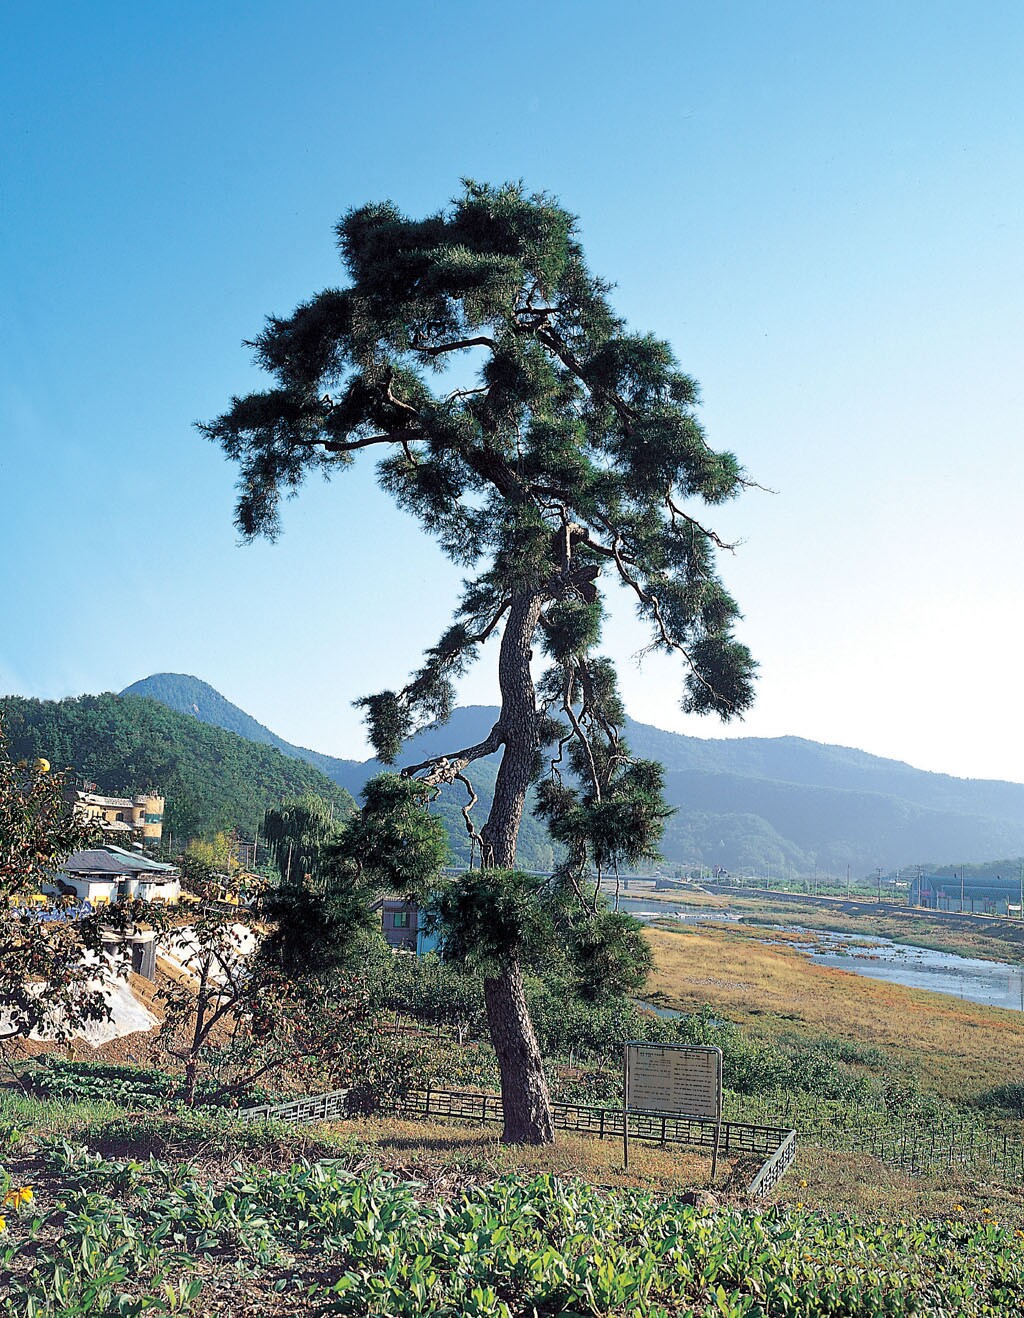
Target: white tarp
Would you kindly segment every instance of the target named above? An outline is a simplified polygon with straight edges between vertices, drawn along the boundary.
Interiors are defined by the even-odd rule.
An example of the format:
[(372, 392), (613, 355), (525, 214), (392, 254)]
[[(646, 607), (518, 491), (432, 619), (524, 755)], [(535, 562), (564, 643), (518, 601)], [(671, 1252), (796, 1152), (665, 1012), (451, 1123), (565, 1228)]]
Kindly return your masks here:
[[(110, 980), (102, 990), (112, 1011), (109, 1020), (84, 1023), (71, 1031), (72, 1037), (83, 1039), (94, 1048), (114, 1039), (137, 1032), (149, 1031), (159, 1024), (158, 1020), (134, 994), (129, 984), (122, 979)], [(54, 1032), (34, 1030), (29, 1037), (34, 1040), (47, 1040), (55, 1037)], [(6, 1027), (8, 1013), (0, 1013), (0, 1034)], [(94, 981), (89, 987), (99, 987), (99, 981)], [(41, 984), (38, 991), (44, 991)]]
[[(201, 957), (194, 930), (190, 927), (185, 927), (163, 937), (158, 945), (157, 954), (171, 970), (179, 975), (196, 977), (199, 973)], [(235, 964), (242, 964), (256, 947), (256, 936), (249, 927), (236, 923), (230, 926), (223, 948), (223, 953)], [(214, 966), (210, 977), (219, 982), (225, 979), (223, 971)]]
[(82, 1038), (95, 1048), (113, 1039), (137, 1032), (149, 1031), (159, 1024), (158, 1020), (134, 994), (129, 984), (123, 981), (117, 981), (104, 990), (104, 994), (111, 1008), (111, 1018), (105, 1021), (87, 1023), (75, 1031), (75, 1035)]

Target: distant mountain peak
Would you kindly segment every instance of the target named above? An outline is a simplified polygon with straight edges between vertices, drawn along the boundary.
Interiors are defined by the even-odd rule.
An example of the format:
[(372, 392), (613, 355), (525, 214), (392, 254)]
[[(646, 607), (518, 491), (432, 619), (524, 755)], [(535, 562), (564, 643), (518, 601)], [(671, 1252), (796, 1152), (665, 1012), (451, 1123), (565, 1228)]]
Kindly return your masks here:
[(194, 717), (205, 723), (231, 731), (249, 740), (275, 747), (288, 757), (303, 760), (319, 769), (340, 785), (347, 785), (356, 762), (348, 761), (292, 744), (279, 736), (225, 697), (210, 684), (192, 675), (172, 673), (157, 673), (136, 682), (125, 688), (120, 694), (147, 697), (177, 711)]
[[(848, 864), (869, 871), (879, 864), (902, 866), (927, 860), (974, 861), (1024, 851), (1024, 785), (982, 780), (966, 780), (924, 771), (853, 748), (826, 745), (798, 737), (714, 739), (680, 735), (627, 719), (626, 735), (635, 754), (665, 765), (667, 798), (677, 811), (668, 824), (662, 851), (671, 861), (722, 864), (731, 869), (765, 863), (802, 872), (843, 872)], [(200, 679), (186, 674), (160, 673), (130, 685), (122, 694), (145, 696), (191, 716), (310, 763), (356, 797), (369, 777), (386, 767), (375, 761), (344, 760), (288, 743)], [(398, 764), (413, 763), (484, 739), (499, 713), (491, 706), (456, 707), (448, 723), (425, 728), (406, 744)], [(476, 765), (477, 817), (486, 818), (494, 776), (494, 756)], [(451, 842), (457, 852), (465, 846), (465, 833), (457, 807), (451, 803)], [(548, 845), (540, 825), (528, 814), (523, 820), (534, 848)]]

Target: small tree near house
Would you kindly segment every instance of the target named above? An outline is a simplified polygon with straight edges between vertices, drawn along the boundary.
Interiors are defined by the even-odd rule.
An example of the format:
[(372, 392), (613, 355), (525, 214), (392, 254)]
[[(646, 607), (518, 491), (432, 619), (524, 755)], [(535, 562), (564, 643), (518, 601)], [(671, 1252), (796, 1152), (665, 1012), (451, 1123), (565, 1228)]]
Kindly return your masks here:
[[(257, 894), (251, 905), (231, 908), (220, 902), (217, 878), (194, 867), (189, 879), (190, 911), (186, 920), (165, 930), (164, 947), (179, 963), (180, 971), (165, 978), (159, 993), (165, 1007), (160, 1043), (184, 1068), (184, 1099), (192, 1106), (201, 1098), (225, 1098), (269, 1077), (307, 1085), (342, 1084), (353, 1091), (354, 1100), (369, 1103), (381, 1094), (380, 1078), (367, 1088), (367, 1073), (378, 1070), (388, 1050), (379, 1038), (364, 969), (374, 921), (367, 897), (373, 866), (381, 861), (381, 841), (375, 844), (359, 816), (318, 856), (310, 838), (305, 837), (307, 870)], [(416, 814), (431, 847), (437, 847), (437, 824), (417, 808)], [(408, 835), (384, 845), (400, 846), (407, 866), (418, 850)], [(407, 1071), (412, 1059), (399, 1048), (390, 1051), (391, 1070)], [(430, 874), (437, 870), (437, 851), (425, 853)], [(349, 850), (364, 858), (358, 863), (349, 859)], [(377, 834), (386, 832), (374, 816)]]
[(0, 1045), (38, 1032), (57, 1039), (67, 1038), (85, 1024), (110, 1019), (108, 988), (125, 965), (122, 945), (103, 937), (104, 930), (124, 932), (138, 913), (138, 903), (122, 903), (105, 911), (102, 923), (96, 915), (71, 917), (78, 898), (43, 896), (43, 887), (52, 888), (61, 863), (73, 852), (99, 842), (97, 827), (76, 813), (68, 801), (66, 774), (51, 771), (46, 760), (12, 762), (0, 733)]
[[(655, 649), (678, 656), (683, 667), (683, 708), (732, 719), (751, 704), (754, 661), (732, 632), (739, 610), (716, 574), (715, 553), (725, 545), (696, 509), (732, 498), (747, 482), (735, 457), (710, 448), (696, 414), (699, 393), (664, 341), (628, 331), (607, 300), (610, 286), (587, 270), (573, 217), (548, 196), (467, 182), (450, 209), (413, 221), (388, 202), (354, 209), (336, 227), (349, 284), (319, 293), (286, 318), (271, 318), (253, 346), (274, 386), (233, 401), (227, 413), (200, 428), (240, 466), (237, 523), (246, 537), (277, 534), (280, 501), (312, 473), (336, 476), (365, 449), (379, 454), (379, 482), (468, 574), (455, 618), (405, 686), (362, 698), (372, 742), (383, 761), (394, 762), (405, 739), (422, 726), (449, 717), (456, 680), (489, 640), (498, 638), (499, 717), (483, 740), (402, 769), (407, 781), (464, 792), (464, 818), (479, 869), (438, 896), (448, 951), (482, 967), (487, 1015), (501, 1073), (506, 1141), (544, 1142), (553, 1135), (546, 1081), (523, 990), (523, 964), (560, 940), (582, 964), (628, 982), (643, 970), (638, 932), (602, 908), (598, 882), (621, 863), (653, 853), (665, 819), (660, 765), (634, 759), (621, 733), (623, 714), (611, 661), (599, 654), (603, 591), (611, 581), (627, 588)], [(535, 881), (515, 871), (517, 837), (529, 787), (565, 859), (551, 882)], [(496, 752), (501, 759), (487, 820), (473, 818), (472, 764)], [(549, 666), (537, 682), (532, 664), (541, 651)]]
[(159, 992), (165, 1014), (159, 1037), (162, 1048), (183, 1066), (183, 1099), (191, 1106), (202, 1098), (223, 1101), (257, 1083), (287, 1073), (289, 1081), (313, 1086), (351, 1081), (351, 1057), (357, 1040), (372, 1030), (372, 1016), (364, 987), (357, 983), (335, 981), (327, 985), (318, 976), (290, 974), (266, 955), (243, 923), (212, 908), (197, 913), (179, 953), (184, 968), (179, 976), (167, 978)]

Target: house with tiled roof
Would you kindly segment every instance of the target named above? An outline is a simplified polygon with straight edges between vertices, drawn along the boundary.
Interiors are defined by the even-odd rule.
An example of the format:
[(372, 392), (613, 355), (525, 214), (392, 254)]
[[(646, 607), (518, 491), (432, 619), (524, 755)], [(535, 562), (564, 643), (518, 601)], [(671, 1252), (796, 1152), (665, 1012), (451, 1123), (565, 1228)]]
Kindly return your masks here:
[(181, 894), (181, 872), (176, 866), (154, 861), (140, 854), (110, 845), (75, 852), (62, 864), (51, 887), (67, 895), (73, 894), (95, 907), (129, 898), (170, 904), (177, 903)]

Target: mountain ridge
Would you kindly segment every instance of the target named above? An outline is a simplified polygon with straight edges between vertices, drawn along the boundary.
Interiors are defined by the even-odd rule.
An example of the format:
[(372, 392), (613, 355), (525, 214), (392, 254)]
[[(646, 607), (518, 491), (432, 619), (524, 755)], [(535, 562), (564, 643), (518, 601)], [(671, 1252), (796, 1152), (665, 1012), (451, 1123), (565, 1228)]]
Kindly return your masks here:
[(154, 789), (166, 796), (166, 836), (182, 839), (235, 827), (249, 838), (262, 826), (265, 810), (286, 798), (313, 791), (331, 801), (344, 815), (356, 807), (349, 793), (310, 764), (283, 756), (276, 748), (255, 742), (214, 724), (202, 724), (150, 697), (106, 693), (49, 701), (13, 696), (0, 696), (0, 722), (14, 758), (44, 756), (58, 769), (68, 769), (115, 795)]
[[(766, 865), (791, 872), (873, 870), (876, 865), (903, 866), (926, 859), (969, 862), (1024, 851), (1024, 785), (999, 780), (955, 778), (848, 747), (834, 746), (797, 737), (704, 739), (669, 732), (629, 719), (624, 730), (634, 753), (665, 764), (667, 798), (677, 809), (667, 828), (662, 851), (670, 863), (698, 862), (736, 869)], [(187, 675), (157, 674), (130, 685), (123, 694), (146, 695), (203, 721), (233, 720), (230, 730), (250, 729), (250, 735), (292, 757), (307, 760), (355, 797), (370, 776), (386, 767), (375, 760), (347, 760), (286, 742), (201, 680)], [(397, 767), (480, 741), (496, 719), (497, 709), (489, 706), (460, 706), (446, 725), (424, 728), (405, 745)], [(550, 850), (538, 821), (525, 817), (522, 862), (541, 867)], [(460, 799), (450, 794), (440, 803), (458, 857), (468, 852)], [(474, 786), (479, 796), (478, 818), (484, 818), (493, 786), (496, 756), (474, 765)]]

